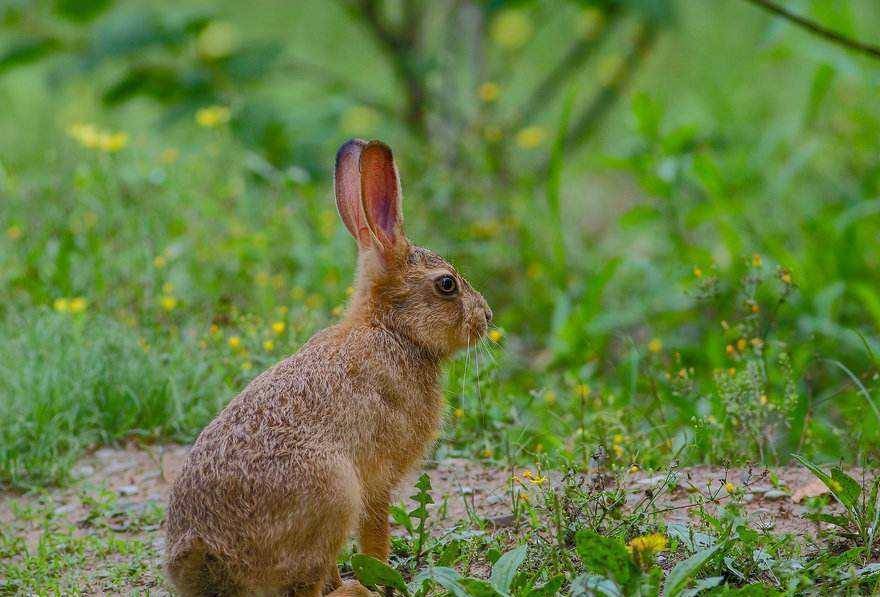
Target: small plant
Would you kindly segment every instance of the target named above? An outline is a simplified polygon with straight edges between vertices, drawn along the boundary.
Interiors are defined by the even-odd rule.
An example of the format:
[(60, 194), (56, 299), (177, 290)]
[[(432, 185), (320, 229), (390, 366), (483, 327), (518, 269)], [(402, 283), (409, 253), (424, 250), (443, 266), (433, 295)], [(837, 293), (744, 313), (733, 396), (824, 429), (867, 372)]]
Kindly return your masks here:
[(875, 477), (866, 493), (861, 485), (837, 466), (832, 467), (830, 474), (801, 455), (793, 454), (794, 458), (813, 473), (827, 488), (836, 501), (842, 506), (844, 514), (840, 515), (824, 512), (812, 513), (808, 515), (811, 519), (837, 526), (837, 535), (850, 541), (862, 549), (865, 559), (870, 559), (878, 546), (878, 534), (880, 534), (880, 503), (878, 493), (880, 489), (880, 477)]

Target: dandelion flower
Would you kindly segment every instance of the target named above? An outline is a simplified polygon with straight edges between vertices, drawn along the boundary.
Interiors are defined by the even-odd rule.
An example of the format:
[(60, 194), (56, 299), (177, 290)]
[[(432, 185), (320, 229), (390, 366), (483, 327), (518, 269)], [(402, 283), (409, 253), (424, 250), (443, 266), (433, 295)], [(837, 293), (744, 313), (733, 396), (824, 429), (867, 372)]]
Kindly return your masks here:
[(490, 37), (495, 44), (506, 49), (515, 49), (521, 47), (532, 37), (533, 27), (530, 17), (522, 10), (508, 9), (497, 14), (490, 25)]
[(735, 486), (732, 482), (728, 481), (727, 481), (724, 486), (725, 490), (728, 494), (732, 494), (736, 491), (736, 487)]
[(648, 344), (648, 350), (652, 353), (658, 353), (662, 351), (663, 345), (662, 341), (658, 338), (653, 338)]
[(747, 347), (747, 340), (744, 338), (739, 338), (737, 342), (737, 349), (741, 351), (745, 350)]
[(23, 236), (22, 229), (18, 226), (13, 225), (8, 228), (6, 232), (7, 238), (13, 241), (19, 240)]
[(498, 329), (493, 329), (488, 332), (488, 339), (494, 343), (500, 342), (503, 337), (503, 332)]
[(220, 331), (220, 327), (216, 324), (211, 324), (210, 328), (209, 329), (209, 333), (212, 335), (217, 335)]
[(81, 313), (85, 311), (87, 307), (87, 300), (82, 297), (75, 297), (70, 300), (69, 305), (69, 311), (74, 314)]
[(698, 267), (694, 267), (693, 270), (693, 276), (699, 279), (703, 276), (703, 271)]
[(98, 141), (98, 145), (104, 152), (113, 153), (119, 151), (127, 146), (129, 138), (127, 133), (123, 132), (118, 132), (114, 133), (104, 133), (99, 136)]
[(263, 342), (263, 346), (264, 350), (268, 351), (272, 351), (274, 348), (274, 341), (268, 339)]
[(752, 348), (758, 349), (762, 348), (764, 344), (764, 342), (761, 338), (757, 337), (750, 339), (750, 344), (754, 347)]
[(554, 405), (556, 402), (556, 394), (552, 390), (548, 390), (544, 395), (544, 400), (546, 404), (550, 405)]
[(158, 255), (153, 259), (153, 264), (156, 269), (160, 269), (164, 268), (167, 264), (167, 259), (162, 255)]
[(756, 267), (761, 267), (762, 263), (762, 259), (760, 255), (756, 253), (752, 255), (752, 266), (758, 268)]
[(516, 135), (515, 139), (517, 146), (523, 149), (533, 149), (541, 145), (546, 138), (547, 134), (544, 128), (539, 126), (533, 125), (521, 129)]
[(229, 122), (231, 115), (229, 107), (215, 105), (199, 109), (196, 113), (195, 120), (200, 126), (208, 128), (216, 127)]
[(759, 402), (761, 406), (766, 406), (768, 403), (768, 396), (765, 394), (761, 394), (759, 397)]
[(494, 452), (490, 449), (486, 448), (481, 452), (482, 457), (488, 459), (488, 458), (492, 458)]
[(228, 339), (228, 343), (229, 347), (235, 349), (239, 348), (241, 344), (241, 340), (239, 336), (235, 335), (233, 336), (232, 336)]
[(53, 307), (55, 311), (63, 313), (69, 311), (69, 303), (68, 299), (64, 298), (56, 298), (53, 303)]
[(633, 474), (637, 473), (639, 471), (639, 467), (637, 465), (633, 464), (632, 464), (629, 470), (630, 473)]
[(582, 398), (586, 398), (590, 396), (591, 392), (591, 388), (588, 384), (582, 383), (576, 386), (576, 392), (578, 396)]
[(613, 444), (612, 448), (615, 454), (618, 458), (621, 458), (624, 454), (624, 450), (622, 446), (618, 444)]
[(249, 371), (252, 367), (252, 363), (249, 361), (244, 361), (241, 366), (242, 370), (245, 371)]
[(160, 305), (164, 310), (169, 312), (175, 309), (178, 303), (177, 299), (173, 296), (169, 295), (165, 295), (160, 298)]
[(633, 538), (628, 544), (630, 551), (645, 554), (654, 554), (663, 551), (667, 548), (668, 541), (665, 535), (657, 533), (647, 535)]
[(277, 321), (272, 324), (272, 329), (275, 334), (279, 335), (285, 331), (286, 325), (283, 321)]
[(735, 354), (735, 349), (733, 345), (732, 344), (728, 344), (725, 349), (727, 355), (731, 356)]
[(464, 417), (464, 410), (461, 408), (456, 408), (453, 413), (454, 417), (458, 419), (460, 419)]
[(500, 86), (496, 83), (490, 81), (482, 84), (478, 89), (478, 96), (483, 102), (490, 103), (496, 101), (500, 95)]

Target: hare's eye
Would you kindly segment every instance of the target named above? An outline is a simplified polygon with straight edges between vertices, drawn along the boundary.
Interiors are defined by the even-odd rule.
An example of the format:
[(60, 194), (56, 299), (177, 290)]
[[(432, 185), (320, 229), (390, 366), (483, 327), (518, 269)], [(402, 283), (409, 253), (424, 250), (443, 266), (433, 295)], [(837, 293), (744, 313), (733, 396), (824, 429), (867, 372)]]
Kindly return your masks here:
[(457, 282), (453, 276), (446, 274), (436, 279), (435, 284), (438, 291), (443, 295), (450, 296), (456, 293), (457, 289)]

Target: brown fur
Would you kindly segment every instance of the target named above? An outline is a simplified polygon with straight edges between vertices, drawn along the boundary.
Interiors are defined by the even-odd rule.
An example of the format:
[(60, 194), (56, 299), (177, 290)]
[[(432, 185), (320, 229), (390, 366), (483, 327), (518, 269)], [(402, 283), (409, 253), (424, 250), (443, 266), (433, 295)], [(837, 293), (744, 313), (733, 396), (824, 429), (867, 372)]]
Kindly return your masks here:
[[(389, 554), (388, 511), (391, 491), (418, 462), (439, 428), (443, 403), (438, 380), (442, 361), (484, 333), (492, 314), (485, 302), (451, 266), (433, 252), (411, 245), (403, 234), (396, 174), (390, 152), (385, 145), (356, 141), (345, 145), (352, 153), (337, 164), (337, 200), (346, 225), (359, 242), (358, 272), (351, 304), (342, 322), (316, 334), (296, 353), (255, 378), (200, 434), (171, 493), (168, 515), (167, 567), (170, 579), (183, 595), (320, 595), (325, 588), (335, 595), (366, 595), (367, 590), (356, 582), (341, 583), (336, 565), (337, 555), (350, 533), (357, 532), (363, 552), (385, 560)], [(454, 297), (442, 296), (434, 282), (443, 273), (455, 276), (460, 292)], [(360, 176), (362, 186), (340, 184), (339, 176)], [(364, 152), (372, 156), (371, 161), (359, 161)], [(380, 202), (395, 201), (396, 211)], [(364, 216), (372, 208), (379, 219)]]

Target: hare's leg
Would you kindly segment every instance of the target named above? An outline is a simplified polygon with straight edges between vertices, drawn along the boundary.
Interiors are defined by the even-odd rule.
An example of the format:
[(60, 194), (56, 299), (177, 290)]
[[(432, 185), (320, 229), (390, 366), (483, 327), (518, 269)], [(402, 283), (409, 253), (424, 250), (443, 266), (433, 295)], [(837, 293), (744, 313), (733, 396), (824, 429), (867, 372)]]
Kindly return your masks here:
[(329, 593), (327, 597), (375, 597), (376, 594), (370, 591), (360, 583), (354, 580), (349, 580), (343, 582), (337, 589), (330, 593)]
[(382, 561), (387, 561), (390, 552), (389, 527), (388, 517), (389, 513), (390, 491), (383, 490), (367, 496), (359, 523), (359, 539), (361, 552), (374, 557)]
[(324, 582), (323, 592), (325, 595), (330, 593), (339, 587), (342, 583), (341, 577), (339, 572), (338, 565), (334, 562)]

